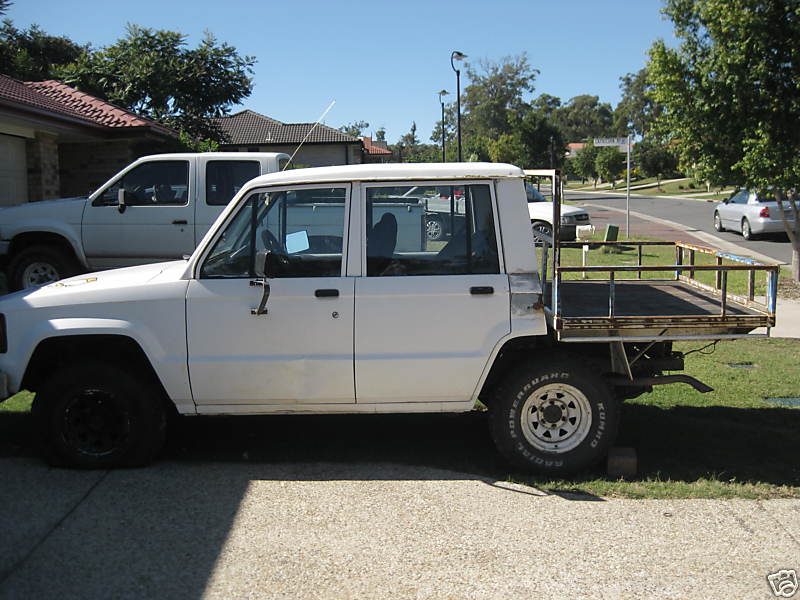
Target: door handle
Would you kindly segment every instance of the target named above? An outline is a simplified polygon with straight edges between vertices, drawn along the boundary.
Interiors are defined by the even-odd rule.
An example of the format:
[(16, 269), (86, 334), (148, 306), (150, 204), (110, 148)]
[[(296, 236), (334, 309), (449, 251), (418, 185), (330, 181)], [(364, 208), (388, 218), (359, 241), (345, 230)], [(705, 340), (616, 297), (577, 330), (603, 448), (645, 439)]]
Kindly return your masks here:
[(188, 221), (186, 220), (173, 220), (172, 224), (175, 225), (188, 225)]
[(315, 296), (319, 298), (328, 297), (339, 297), (339, 289), (317, 289), (315, 292)]
[(494, 293), (494, 288), (491, 286), (474, 286), (470, 288), (470, 293), (473, 295), (490, 295)]

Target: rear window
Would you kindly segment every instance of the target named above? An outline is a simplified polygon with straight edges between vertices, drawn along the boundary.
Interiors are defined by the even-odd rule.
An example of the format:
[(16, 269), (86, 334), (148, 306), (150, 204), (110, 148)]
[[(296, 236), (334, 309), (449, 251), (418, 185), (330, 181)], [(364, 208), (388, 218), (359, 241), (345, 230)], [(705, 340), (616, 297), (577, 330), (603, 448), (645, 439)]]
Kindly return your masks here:
[(256, 161), (230, 161), (211, 161), (207, 163), (206, 172), (206, 204), (214, 206), (227, 205), (246, 182), (260, 175), (260, 164)]

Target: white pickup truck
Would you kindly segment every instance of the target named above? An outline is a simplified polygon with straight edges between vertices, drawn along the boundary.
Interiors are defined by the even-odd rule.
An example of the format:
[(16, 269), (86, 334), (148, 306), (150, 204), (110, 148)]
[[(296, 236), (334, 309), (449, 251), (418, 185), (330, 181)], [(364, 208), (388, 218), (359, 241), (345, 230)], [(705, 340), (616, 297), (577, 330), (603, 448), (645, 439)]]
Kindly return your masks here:
[[(188, 259), (77, 276), (0, 298), (0, 399), (24, 389), (34, 391), (33, 418), (47, 458), (52, 464), (91, 468), (146, 464), (157, 456), (166, 436), (166, 415), (244, 415), (274, 413), (379, 413), (470, 412), (479, 400), (488, 407), (491, 433), (499, 450), (514, 467), (557, 475), (584, 468), (602, 459), (616, 437), (620, 400), (646, 392), (654, 385), (683, 381), (704, 392), (710, 389), (687, 375), (662, 375), (683, 368), (682, 356), (671, 349), (671, 340), (741, 337), (756, 327), (774, 325), (774, 300), (762, 311), (723, 296), (723, 316), (713, 314), (719, 295), (684, 289), (683, 280), (648, 280), (616, 281), (563, 281), (558, 261), (552, 283), (542, 278), (551, 268), (538, 269), (521, 169), (503, 163), (360, 165), (303, 169), (261, 176), (246, 183)], [(446, 243), (425, 241), (425, 211), (402, 207), (410, 222), (402, 224), (392, 207), (414, 187), (422, 197), (444, 185), (464, 189), (464, 218)], [(776, 277), (776, 266), (752, 266)], [(696, 270), (717, 269), (726, 275), (728, 267), (696, 266)], [(420, 235), (399, 235), (402, 226)], [(687, 310), (672, 318), (667, 310)], [(598, 296), (610, 287), (610, 300)], [(631, 270), (631, 265), (605, 269)]]
[(288, 155), (280, 153), (183, 153), (144, 156), (125, 168), (88, 197), (59, 199), (0, 209), (0, 260), (6, 268), (8, 288), (12, 290), (23, 289), (86, 271), (169, 260), (191, 253), (223, 209), (245, 182), (259, 175), (281, 170), (289, 159)]

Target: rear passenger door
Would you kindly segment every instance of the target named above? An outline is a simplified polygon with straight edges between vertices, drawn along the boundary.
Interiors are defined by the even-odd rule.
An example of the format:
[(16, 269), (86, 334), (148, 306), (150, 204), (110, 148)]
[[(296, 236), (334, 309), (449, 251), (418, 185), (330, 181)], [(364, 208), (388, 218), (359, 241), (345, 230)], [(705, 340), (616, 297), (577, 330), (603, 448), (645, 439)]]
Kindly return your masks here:
[[(465, 214), (454, 215), (454, 230), (448, 241), (429, 241), (425, 235), (425, 198), (441, 193), (442, 182), (402, 185), (370, 184), (361, 187), (362, 277), (356, 278), (355, 335), (356, 398), (358, 403), (459, 402), (469, 401), (495, 344), (510, 331), (509, 290), (500, 249), (493, 186), (490, 182), (451, 185), (465, 190)], [(410, 200), (412, 194), (419, 198), (418, 206)]]

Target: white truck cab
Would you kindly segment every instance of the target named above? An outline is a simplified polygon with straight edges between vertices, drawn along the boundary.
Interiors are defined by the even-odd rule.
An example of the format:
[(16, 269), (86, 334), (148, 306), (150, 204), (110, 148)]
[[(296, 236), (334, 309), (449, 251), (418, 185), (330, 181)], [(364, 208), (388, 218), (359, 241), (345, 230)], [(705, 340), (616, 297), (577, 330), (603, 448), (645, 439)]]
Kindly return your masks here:
[(245, 182), (262, 174), (279, 171), (290, 158), (282, 153), (217, 153), (179, 153), (144, 156), (123, 169), (88, 197), (53, 200), (0, 209), (0, 256), (6, 264), (8, 287), (15, 290), (32, 287), (85, 271), (148, 263), (178, 258), (192, 252), (216, 218)]
[[(657, 334), (643, 351), (615, 336), (611, 344), (564, 343), (552, 331), (561, 322), (548, 317), (547, 288), (538, 273), (522, 171), (510, 164), (455, 163), (362, 165), (293, 170), (260, 176), (246, 183), (187, 260), (131, 267), (70, 278), (0, 298), (0, 399), (25, 389), (36, 392), (33, 414), (49, 462), (89, 468), (146, 464), (156, 456), (164, 440), (166, 413), (201, 414), (460, 412), (472, 410), (479, 399), (489, 408), (490, 430), (499, 450), (516, 468), (559, 474), (583, 468), (603, 458), (615, 437), (620, 399), (637, 395), (655, 384), (678, 381), (704, 387), (687, 376), (658, 377), (662, 369), (681, 370), (681, 358)], [(465, 211), (447, 242), (427, 239), (425, 209), (409, 197), (427, 198), (447, 186), (461, 189)]]

